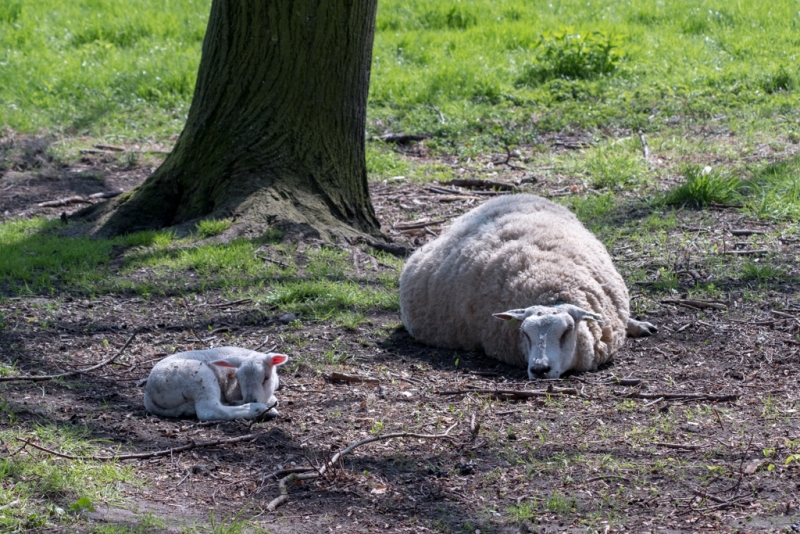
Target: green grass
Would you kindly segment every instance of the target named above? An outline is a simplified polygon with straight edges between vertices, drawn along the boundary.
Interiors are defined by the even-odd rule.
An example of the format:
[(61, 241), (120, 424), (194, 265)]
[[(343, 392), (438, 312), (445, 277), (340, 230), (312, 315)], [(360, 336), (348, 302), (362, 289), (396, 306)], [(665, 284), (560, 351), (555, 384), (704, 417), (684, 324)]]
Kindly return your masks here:
[[(113, 239), (67, 238), (59, 235), (60, 222), (36, 219), (27, 221), (13, 221), (0, 225), (0, 292), (7, 296), (68, 294), (90, 296), (101, 294), (178, 295), (222, 288), (238, 298), (249, 297), (268, 308), (303, 314), (307, 318), (334, 321), (353, 328), (366, 320), (364, 314), (376, 310), (398, 310), (397, 291), (400, 261), (390, 255), (378, 254), (379, 262), (396, 268), (390, 274), (356, 275), (350, 256), (340, 249), (324, 247), (307, 250), (304, 254), (306, 264), (301, 268), (295, 263), (294, 246), (271, 244), (271, 251), (284, 259), (269, 263), (260, 257), (263, 240), (238, 239), (225, 244), (202, 244), (203, 233), (180, 240), (169, 232), (142, 232)], [(124, 253), (124, 259), (115, 266), (111, 262), (114, 250)]]
[[(23, 532), (39, 530), (45, 527), (72, 522), (84, 511), (102, 503), (106, 503), (118, 497), (121, 483), (136, 483), (133, 468), (110, 462), (65, 461), (29, 448), (12, 456), (0, 458), (0, 502), (7, 503), (19, 500), (18, 505), (0, 510), (0, 529), (4, 532)], [(87, 441), (88, 432), (79, 427), (37, 427), (32, 435), (22, 436), (11, 430), (0, 431), (0, 438), (12, 450), (18, 449), (20, 444), (14, 437), (32, 438), (41, 445), (64, 453), (76, 455), (90, 455), (99, 453), (98, 444)], [(4, 419), (12, 412), (7, 406), (3, 414)]]
[[(424, 132), (434, 135), (431, 145), (449, 151), (471, 152), (507, 144), (536, 143), (543, 132), (575, 128), (622, 127), (655, 131), (677, 116), (703, 120), (722, 114), (726, 124), (737, 125), (743, 120), (777, 115), (796, 118), (798, 112), (797, 7), (793, 1), (762, 2), (747, 0), (734, 4), (720, 0), (682, 0), (666, 3), (649, 0), (587, 2), (570, 0), (539, 4), (518, 0), (453, 0), (431, 3), (420, 0), (387, 0), (379, 3), (370, 95), (370, 129), (379, 134), (386, 130)], [(209, 0), (134, 0), (124, 5), (107, 0), (69, 2), (9, 0), (0, 5), (0, 124), (21, 132), (48, 131), (132, 140), (163, 139), (180, 132), (192, 95), (210, 4)], [(373, 165), (400, 175), (390, 162), (377, 163)]]

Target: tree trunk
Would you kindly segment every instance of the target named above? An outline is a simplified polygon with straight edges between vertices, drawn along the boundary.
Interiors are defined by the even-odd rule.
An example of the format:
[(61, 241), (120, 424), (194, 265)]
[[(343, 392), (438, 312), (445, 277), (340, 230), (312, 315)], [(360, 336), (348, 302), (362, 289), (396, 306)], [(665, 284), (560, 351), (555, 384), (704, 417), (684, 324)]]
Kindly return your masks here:
[(82, 215), (93, 222), (97, 234), (109, 236), (138, 230), (173, 227), (189, 230), (202, 218), (232, 218), (239, 235), (256, 235), (271, 227), (300, 231), (302, 235), (332, 239), (378, 233), (379, 226), (369, 198), (364, 149), (369, 74), (377, 0), (293, 1), (239, 1), (213, 0), (194, 96), (185, 127), (170, 156), (140, 187)]

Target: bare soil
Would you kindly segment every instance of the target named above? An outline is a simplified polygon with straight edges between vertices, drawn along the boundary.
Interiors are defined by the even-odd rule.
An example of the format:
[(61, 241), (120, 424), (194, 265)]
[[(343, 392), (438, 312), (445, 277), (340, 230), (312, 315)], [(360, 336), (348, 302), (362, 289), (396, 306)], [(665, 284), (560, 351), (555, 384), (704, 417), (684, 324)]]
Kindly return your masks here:
[[(661, 329), (653, 338), (630, 340), (606, 368), (553, 381), (528, 381), (525, 372), (476, 354), (420, 346), (402, 328), (397, 313), (374, 312), (368, 325), (352, 330), (300, 317), (299, 325), (280, 319), (291, 310), (261, 310), (248, 303), (228, 303), (218, 290), (166, 297), (101, 296), (93, 299), (43, 295), (8, 299), (0, 306), (6, 325), (0, 333), (0, 359), (16, 363), (21, 373), (56, 373), (91, 365), (111, 356), (137, 330), (134, 340), (116, 364), (67, 380), (0, 385), (21, 430), (40, 424), (86, 426), (109, 452), (137, 453), (256, 433), (252, 441), (127, 462), (134, 465), (143, 484), (124, 486), (120, 502), (96, 504), (98, 510), (63, 531), (88, 531), (102, 523), (137, 525), (147, 512), (163, 520), (168, 531), (209, 524), (212, 510), (217, 521), (252, 518), (271, 533), (347, 532), (754, 532), (800, 531), (800, 462), (789, 455), (800, 453), (800, 340), (800, 301), (796, 287), (798, 243), (790, 238), (766, 242), (790, 277), (767, 285), (717, 279), (725, 309), (701, 308), (676, 302), (703, 272), (706, 244), (741, 241), (728, 230), (745, 226), (772, 232), (782, 227), (751, 221), (730, 208), (682, 212), (670, 240), (675, 250), (661, 250), (655, 243), (646, 255), (618, 246), (610, 250), (624, 275), (643, 268), (655, 274), (665, 262), (679, 272), (679, 292), (672, 296), (655, 293), (649, 281), (632, 288), (633, 307)], [(162, 420), (145, 413), (140, 385), (155, 361), (173, 351), (220, 345), (258, 346), (269, 336), (271, 346), (314, 365), (287, 365), (282, 374), (281, 418), (249, 426), (245, 421), (201, 424), (194, 420)], [(29, 154), (2, 169), (0, 211), (7, 218), (36, 215), (57, 216), (81, 205), (39, 209), (37, 202), (134, 186), (150, 169), (94, 154), (86, 161), (64, 166), (47, 161), (25, 168)], [(443, 223), (402, 233), (393, 223), (423, 218), (446, 220), (473, 207), (482, 197), (462, 199), (398, 180), (372, 184), (372, 195), (385, 231), (404, 243), (416, 246), (440, 233)], [(406, 430), (428, 434), (458, 423), (448, 439), (397, 439), (359, 447), (322, 479), (290, 487), (289, 501), (271, 514), (265, 507), (278, 493), (276, 481), (265, 475), (284, 468), (322, 464), (336, 451), (371, 435)], [(478, 177), (520, 182), (541, 195), (583, 194), (583, 185), (563, 177), (543, 179), (501, 163), (507, 155), (494, 155), (496, 171), (475, 173)], [(355, 251), (353, 273), (364, 284), (389, 268)], [(330, 371), (376, 379), (380, 383), (328, 381)], [(547, 390), (552, 394), (521, 399), (499, 391)], [(641, 217), (634, 206), (619, 217)], [(486, 169), (491, 156), (473, 166)], [(473, 414), (480, 430), (469, 431)]]

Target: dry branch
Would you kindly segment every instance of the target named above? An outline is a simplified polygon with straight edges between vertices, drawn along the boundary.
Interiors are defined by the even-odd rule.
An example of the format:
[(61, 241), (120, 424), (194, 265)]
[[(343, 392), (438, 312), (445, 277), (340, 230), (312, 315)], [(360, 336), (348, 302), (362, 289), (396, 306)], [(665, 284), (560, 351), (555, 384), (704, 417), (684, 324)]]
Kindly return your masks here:
[(194, 442), (178, 447), (146, 453), (140, 453), (123, 455), (105, 456), (75, 456), (61, 453), (35, 444), (26, 439), (18, 437), (16, 439), (34, 448), (55, 456), (71, 460), (81, 460), (110, 461), (136, 459), (147, 459), (151, 458), (171, 455), (178, 452), (183, 452), (191, 449), (209, 447), (218, 445), (235, 443), (252, 440), (256, 438), (256, 434), (248, 434), (233, 438), (221, 439), (204, 442)]
[(447, 220), (443, 219), (436, 220), (425, 219), (417, 221), (403, 222), (394, 223), (392, 227), (398, 230), (403, 230), (423, 228), (430, 226), (443, 224)]
[(692, 299), (663, 299), (659, 302), (666, 304), (672, 304), (699, 309), (709, 308), (721, 310), (726, 310), (729, 308), (725, 304), (717, 302)]
[(36, 205), (39, 207), (58, 207), (82, 203), (90, 204), (92, 202), (84, 196), (75, 195), (75, 196), (66, 197), (50, 201), (41, 202)]
[(757, 250), (730, 250), (721, 252), (720, 254), (727, 255), (755, 255), (764, 254), (770, 251), (766, 249), (759, 249)]
[(391, 134), (387, 134), (377, 137), (382, 141), (388, 143), (407, 144), (413, 141), (421, 141), (429, 138), (429, 135), (419, 134), (410, 134), (395, 133)]
[(616, 393), (617, 395), (628, 398), (650, 399), (677, 400), (704, 400), (712, 402), (725, 402), (738, 400), (739, 395), (735, 394), (723, 395), (699, 394), (679, 394), (657, 393), (645, 393), (633, 392), (631, 393)]
[(758, 230), (746, 229), (730, 229), (730, 233), (735, 236), (763, 235), (768, 232)]
[(299, 481), (308, 480), (321, 477), (343, 457), (351, 452), (360, 446), (377, 441), (383, 441), (395, 438), (439, 439), (450, 437), (449, 436), (450, 431), (458, 424), (457, 422), (452, 425), (442, 434), (420, 434), (404, 432), (373, 436), (350, 445), (336, 454), (327, 462), (318, 468), (312, 468), (313, 471), (302, 473), (295, 471), (280, 479), (278, 484), (280, 495), (271, 501), (267, 506), (267, 510), (271, 512), (276, 509), (288, 499), (288, 489), (287, 485), (292, 482)]
[(447, 391), (436, 391), (435, 394), (444, 396), (451, 395), (457, 395), (470, 393), (487, 394), (495, 396), (496, 398), (505, 400), (512, 399), (526, 399), (536, 397), (545, 397), (557, 395), (579, 395), (578, 389), (573, 388), (549, 388), (548, 390), (542, 391), (496, 390), (498, 389), (470, 389)]
[(508, 194), (508, 191), (473, 191), (465, 192), (457, 189), (434, 186), (428, 186), (424, 188), (437, 194), (452, 195), (473, 196), (477, 195), (492, 196)]
[(446, 186), (451, 186), (471, 188), (477, 188), (487, 190), (513, 191), (517, 188), (512, 184), (504, 182), (499, 182), (490, 180), (472, 179), (454, 179), (447, 182), (440, 182), (441, 185)]
[(364, 377), (353, 375), (348, 375), (343, 373), (337, 372), (333, 372), (327, 375), (324, 375), (327, 380), (332, 381), (358, 382), (361, 383), (378, 384), (379, 380), (374, 378)]
[(117, 359), (129, 345), (137, 334), (139, 331), (134, 331), (119, 351), (112, 357), (86, 369), (75, 370), (55, 375), (0, 377), (0, 382), (27, 381), (43, 381), (66, 377), (86, 373), (100, 368), (111, 363)]

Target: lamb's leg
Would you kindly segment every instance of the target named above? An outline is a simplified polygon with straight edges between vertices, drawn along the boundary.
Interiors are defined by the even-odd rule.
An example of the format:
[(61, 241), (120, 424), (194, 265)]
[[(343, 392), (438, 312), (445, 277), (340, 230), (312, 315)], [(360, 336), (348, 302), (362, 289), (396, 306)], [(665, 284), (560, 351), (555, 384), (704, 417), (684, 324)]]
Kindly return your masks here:
[(268, 418), (272, 412), (276, 412), (272, 417), (278, 414), (274, 409), (270, 410), (270, 406), (259, 403), (251, 403), (234, 406), (223, 405), (220, 401), (197, 401), (195, 404), (195, 409), (198, 419), (202, 421), (217, 420), (224, 420), (245, 419), (252, 420), (257, 418), (269, 410)]
[(657, 327), (651, 323), (644, 321), (640, 321), (629, 318), (627, 325), (627, 336), (635, 338), (640, 337), (647, 337), (654, 334), (658, 331)]

